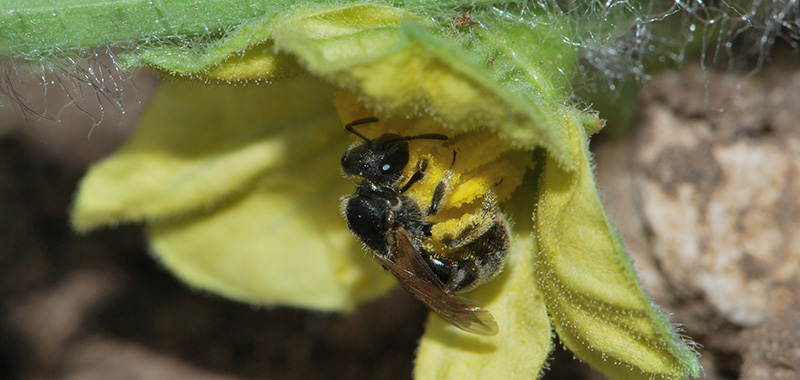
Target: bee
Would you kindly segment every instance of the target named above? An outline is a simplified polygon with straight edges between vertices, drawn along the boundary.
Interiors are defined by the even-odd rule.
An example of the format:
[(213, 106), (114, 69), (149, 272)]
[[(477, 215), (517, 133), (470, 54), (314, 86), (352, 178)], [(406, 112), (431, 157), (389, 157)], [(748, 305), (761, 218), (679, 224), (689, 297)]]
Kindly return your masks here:
[[(501, 271), (509, 245), (508, 223), (498, 209), (492, 191), (487, 193), (479, 211), (467, 219), (462, 230), (440, 241), (431, 241), (434, 224), (428, 220), (443, 208), (450, 189), (450, 176), (445, 174), (436, 184), (428, 207), (422, 207), (408, 195), (407, 191), (425, 177), (428, 160), (423, 158), (416, 162), (412, 173), (405, 178), (403, 173), (410, 159), (409, 142), (416, 140), (433, 140), (448, 141), (448, 136), (433, 133), (408, 136), (386, 133), (372, 140), (355, 130), (355, 126), (379, 121), (375, 116), (353, 121), (345, 126), (346, 130), (364, 140), (349, 147), (342, 157), (341, 166), (345, 177), (360, 180), (353, 195), (342, 199), (342, 212), (352, 232), (399, 281), (401, 285), (429, 309), (460, 329), (477, 334), (490, 336), (498, 333), (498, 326), (490, 312), (455, 294), (467, 291), (494, 278)], [(442, 247), (441, 252), (432, 250), (432, 246)]]

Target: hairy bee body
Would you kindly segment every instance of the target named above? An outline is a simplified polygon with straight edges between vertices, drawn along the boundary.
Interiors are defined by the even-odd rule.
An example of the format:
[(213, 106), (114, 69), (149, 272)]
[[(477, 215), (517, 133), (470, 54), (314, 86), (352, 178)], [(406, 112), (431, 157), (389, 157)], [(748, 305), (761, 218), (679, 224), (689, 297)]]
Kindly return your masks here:
[(429, 217), (438, 213), (446, 202), (451, 175), (444, 175), (437, 181), (428, 206), (424, 207), (405, 193), (425, 177), (428, 161), (422, 158), (415, 164), (413, 173), (405, 178), (402, 174), (409, 161), (409, 140), (447, 140), (446, 136), (438, 134), (426, 134), (407, 137), (385, 133), (372, 141), (351, 128), (355, 124), (378, 121), (373, 117), (349, 123), (345, 128), (365, 140), (350, 147), (342, 158), (342, 169), (345, 176), (360, 179), (354, 195), (343, 199), (343, 213), (351, 230), (386, 268), (398, 278), (401, 284), (430, 309), (452, 324), (467, 331), (485, 335), (495, 335), (498, 327), (491, 314), (454, 294), (472, 289), (492, 279), (501, 271), (509, 244), (508, 223), (498, 209), (492, 193), (488, 192), (478, 212), (468, 217), (457, 231), (439, 239), (433, 236), (432, 230), (436, 225)]
[(502, 269), (509, 242), (507, 224), (501, 214), (496, 214), (485, 232), (470, 239), (464, 239), (457, 245), (450, 242), (450, 249), (446, 254), (433, 251), (426, 247), (425, 241), (430, 238), (430, 224), (425, 221), (426, 215), (412, 199), (391, 187), (380, 187), (366, 180), (357, 189), (355, 194), (345, 200), (344, 212), (349, 228), (370, 250), (392, 260), (392, 254), (387, 235), (396, 226), (403, 226), (414, 246), (433, 272), (448, 290), (457, 293), (470, 290), (493, 279)]
[(474, 239), (446, 254), (424, 250), (422, 254), (437, 276), (445, 284), (447, 288), (454, 292), (463, 292), (471, 290), (494, 279), (501, 271), (503, 267), (509, 244), (508, 226), (502, 215), (498, 214), (496, 219), (484, 233)]
[(426, 231), (423, 213), (414, 201), (390, 187), (380, 187), (366, 180), (357, 187), (355, 194), (345, 200), (345, 214), (349, 228), (370, 250), (387, 258), (391, 259), (387, 234), (395, 226), (403, 226), (417, 249), (422, 249), (420, 242), (430, 233)]

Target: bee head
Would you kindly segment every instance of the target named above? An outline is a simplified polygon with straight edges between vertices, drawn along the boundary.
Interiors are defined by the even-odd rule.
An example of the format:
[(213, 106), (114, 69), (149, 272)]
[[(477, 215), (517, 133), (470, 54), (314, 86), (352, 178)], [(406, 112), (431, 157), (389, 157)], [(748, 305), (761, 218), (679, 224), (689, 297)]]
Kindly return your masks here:
[(343, 171), (346, 176), (357, 176), (381, 186), (391, 186), (398, 181), (409, 159), (409, 140), (439, 140), (444, 141), (448, 139), (444, 134), (423, 134), (412, 136), (401, 136), (396, 134), (386, 133), (375, 139), (370, 139), (353, 128), (357, 125), (377, 122), (379, 118), (373, 117), (359, 119), (345, 125), (346, 130), (365, 141), (351, 146), (344, 154), (341, 161)]
[(358, 176), (379, 185), (390, 185), (396, 182), (400, 177), (402, 172), (409, 160), (409, 146), (406, 138), (393, 134), (384, 134), (376, 139), (366, 141), (353, 145), (346, 151), (341, 160), (342, 168), (345, 174), (349, 176)]

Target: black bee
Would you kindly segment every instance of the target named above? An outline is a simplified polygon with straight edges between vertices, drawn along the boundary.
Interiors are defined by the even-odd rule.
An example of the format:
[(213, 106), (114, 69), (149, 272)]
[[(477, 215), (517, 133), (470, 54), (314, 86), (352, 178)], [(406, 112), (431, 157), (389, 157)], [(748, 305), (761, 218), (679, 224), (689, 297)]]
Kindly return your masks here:
[(509, 243), (508, 223), (498, 210), (492, 192), (488, 193), (479, 212), (472, 216), (467, 226), (442, 243), (448, 252), (432, 252), (425, 248), (425, 240), (431, 238), (431, 224), (427, 220), (429, 215), (434, 215), (441, 209), (450, 185), (445, 177), (437, 182), (429, 207), (425, 210), (404, 193), (424, 177), (428, 163), (424, 158), (416, 163), (415, 170), (404, 183), (402, 174), (409, 160), (409, 140), (448, 140), (447, 136), (440, 134), (423, 134), (412, 136), (402, 136), (388, 133), (371, 140), (354, 129), (356, 125), (377, 122), (377, 118), (371, 117), (353, 121), (344, 128), (364, 140), (349, 147), (341, 161), (343, 171), (346, 177), (361, 179), (354, 195), (344, 198), (342, 204), (343, 213), (351, 230), (386, 268), (400, 281), (401, 285), (431, 310), (450, 323), (466, 331), (482, 335), (495, 335), (499, 329), (491, 314), (454, 293), (469, 290), (493, 278), (502, 268)]

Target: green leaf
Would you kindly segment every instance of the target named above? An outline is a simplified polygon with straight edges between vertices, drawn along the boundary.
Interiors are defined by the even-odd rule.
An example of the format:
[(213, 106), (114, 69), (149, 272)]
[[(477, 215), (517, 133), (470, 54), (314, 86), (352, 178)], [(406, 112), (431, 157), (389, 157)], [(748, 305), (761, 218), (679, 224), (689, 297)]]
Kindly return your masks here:
[[(189, 63), (185, 58), (194, 56), (215, 44), (215, 40), (254, 20), (260, 23), (279, 17), (281, 12), (300, 7), (314, 7), (334, 5), (360, 4), (360, 1), (334, 0), (310, 0), (299, 2), (292, 0), (255, 1), (251, 0), (205, 0), (201, 2), (189, 0), (4, 0), (0, 6), (0, 56), (43, 58), (100, 46), (116, 46), (121, 45), (139, 50), (153, 47), (165, 53), (170, 45), (173, 49), (169, 51)], [(430, 0), (408, 5), (401, 1), (379, 1), (383, 4), (406, 5), (423, 12), (445, 13), (459, 7), (503, 4), (510, 0), (492, 1), (466, 1), (460, 0), (434, 1)]]
[(245, 20), (269, 14), (279, 7), (286, 7), (289, 1), (254, 2), (250, 0), (206, 0), (202, 2), (187, 0), (156, 1), (152, 0), (5, 0), (0, 8), (0, 55), (46, 56), (72, 50), (149, 40), (185, 39), (190, 36), (202, 34), (220, 34)]
[(534, 232), (540, 249), (533, 260), (538, 283), (547, 300), (548, 309), (560, 339), (572, 352), (613, 379), (683, 379), (689, 376), (700, 376), (701, 367), (695, 353), (675, 332), (664, 314), (649, 300), (637, 278), (617, 233), (608, 220), (596, 190), (589, 159), (587, 135), (574, 114), (564, 114), (563, 121), (570, 132), (569, 142), (581, 160), (577, 165), (563, 169), (553, 157), (541, 155), (545, 163), (539, 186), (539, 194), (534, 221)]

